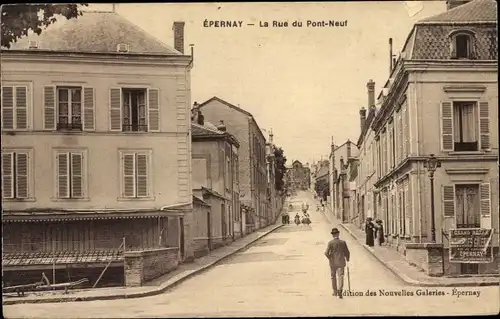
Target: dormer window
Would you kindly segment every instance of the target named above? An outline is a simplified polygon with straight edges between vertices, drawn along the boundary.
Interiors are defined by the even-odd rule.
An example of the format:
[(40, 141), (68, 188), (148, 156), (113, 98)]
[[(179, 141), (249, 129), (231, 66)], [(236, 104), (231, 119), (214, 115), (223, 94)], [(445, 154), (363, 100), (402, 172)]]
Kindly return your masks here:
[(470, 57), (470, 47), (471, 43), (470, 38), (468, 35), (460, 34), (461, 35), (457, 35), (455, 39), (456, 43), (456, 54), (458, 59), (466, 59)]
[(474, 39), (473, 34), (470, 34), (470, 32), (457, 32), (451, 36), (452, 49), (451, 56), (452, 59), (475, 59), (474, 52)]

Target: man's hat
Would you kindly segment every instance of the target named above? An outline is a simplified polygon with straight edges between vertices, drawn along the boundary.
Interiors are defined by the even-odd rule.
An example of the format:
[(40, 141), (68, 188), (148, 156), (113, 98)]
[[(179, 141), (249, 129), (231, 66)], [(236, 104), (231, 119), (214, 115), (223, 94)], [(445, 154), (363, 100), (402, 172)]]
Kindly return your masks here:
[(337, 234), (339, 234), (339, 230), (337, 228), (333, 228), (331, 231), (331, 233), (332, 235)]

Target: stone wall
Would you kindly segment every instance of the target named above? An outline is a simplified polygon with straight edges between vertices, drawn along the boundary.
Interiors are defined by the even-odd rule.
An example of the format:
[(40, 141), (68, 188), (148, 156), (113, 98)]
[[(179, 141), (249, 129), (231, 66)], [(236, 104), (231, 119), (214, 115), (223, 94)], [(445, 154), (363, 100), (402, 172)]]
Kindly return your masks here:
[(177, 247), (170, 247), (168, 248), (163, 248), (139, 251), (126, 251), (124, 255), (125, 279), (125, 286), (132, 287), (142, 286), (146, 282), (159, 277), (177, 268), (179, 263), (179, 251)]
[[(443, 249), (441, 244), (425, 243), (408, 243), (406, 246), (406, 260), (411, 264), (424, 271), (431, 276), (443, 276), (443, 268), (442, 261), (444, 256), (444, 276), (456, 276), (461, 275), (461, 263), (449, 263), (449, 250), (445, 247), (443, 256)], [(500, 260), (498, 247), (493, 247), (493, 253), (496, 259), (491, 263), (479, 264), (479, 275), (497, 275), (499, 270), (499, 264)]]

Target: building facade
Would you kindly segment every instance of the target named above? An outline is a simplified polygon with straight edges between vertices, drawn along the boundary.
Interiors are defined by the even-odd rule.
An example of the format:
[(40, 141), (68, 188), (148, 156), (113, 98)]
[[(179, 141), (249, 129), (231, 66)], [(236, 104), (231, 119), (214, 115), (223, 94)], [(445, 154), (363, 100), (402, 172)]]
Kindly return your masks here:
[(246, 226), (248, 232), (267, 226), (271, 223), (271, 215), (268, 209), (267, 186), (266, 139), (253, 116), (248, 112), (217, 97), (213, 97), (203, 103), (199, 106), (206, 120), (215, 123), (224, 121), (227, 131), (233, 135), (237, 139), (240, 144), (239, 153), (239, 178), (240, 200), (246, 219)]
[(293, 161), (291, 166), (287, 172), (289, 175), (288, 179), (289, 181), (289, 186), (296, 191), (303, 190), (307, 190), (310, 186), (310, 169), (308, 166), (304, 166), (299, 160)]
[(358, 161), (360, 164), (357, 169), (356, 186), (356, 199), (357, 205), (355, 209), (356, 213), (356, 217), (352, 222), (362, 228), (367, 217), (369, 217), (375, 220), (382, 217), (377, 215), (377, 206), (375, 202), (376, 192), (374, 185), (376, 181), (376, 145), (374, 139), (375, 135), (372, 129), (370, 128), (377, 111), (375, 103), (375, 83), (371, 80), (367, 83), (368, 97), (368, 115), (366, 114), (367, 109), (363, 108), (360, 111), (360, 126), (361, 132), (357, 142), (358, 154)]
[[(409, 261), (434, 274), (481, 274), (498, 272), (498, 233), (499, 225), (498, 202), (498, 103), (497, 68), (498, 50), (496, 2), (491, 0), (476, 0), (453, 8), (444, 13), (417, 22), (409, 35), (400, 56), (390, 70), (390, 76), (380, 96), (381, 108), (373, 120), (372, 127), (375, 136), (377, 180), (374, 185), (377, 189), (377, 214), (384, 220), (388, 242), (406, 255)], [(491, 263), (449, 263), (449, 230), (462, 228), (493, 229), (494, 233), (491, 242), (494, 258)], [(432, 153), (442, 164), (436, 170), (434, 180), (434, 202), (431, 201), (431, 184), (425, 164)], [(431, 255), (433, 249), (444, 249), (444, 267), (438, 266), (440, 258), (416, 258), (418, 249)]]
[[(242, 237), (242, 217), (239, 203), (238, 170), (238, 153), (239, 143), (232, 135), (227, 132), (223, 122), (216, 126), (204, 120), (199, 108), (195, 105), (193, 109), (192, 130), (192, 167), (193, 191), (206, 202), (211, 205), (209, 220), (210, 233), (211, 249), (235, 240), (235, 237)], [(200, 216), (194, 216), (195, 219), (206, 219), (205, 213)], [(193, 240), (205, 242), (208, 238), (202, 237)]]
[[(2, 50), (2, 184), (4, 271), (12, 270), (14, 275), (29, 268), (35, 270), (53, 267), (52, 260), (41, 258), (34, 262), (33, 257), (53, 257), (64, 252), (65, 256), (55, 260), (56, 267), (62, 271), (74, 264), (85, 264), (89, 267), (102, 267), (112, 260), (111, 267), (123, 268), (125, 250), (144, 250), (170, 247), (179, 261), (192, 257), (190, 231), (192, 203), (190, 169), (191, 144), (189, 136), (190, 74), (192, 58), (183, 54), (183, 22), (174, 23), (176, 48), (171, 48), (159, 42), (114, 12), (87, 12), (77, 19), (67, 21), (61, 28), (50, 27), (39, 36), (31, 36), (21, 39), (8, 50)], [(104, 26), (111, 22), (124, 32), (119, 34)], [(134, 279), (125, 279), (127, 285), (141, 284)], [(94, 259), (96, 250), (107, 258)]]
[(346, 142), (338, 146), (332, 143), (329, 158), (329, 182), (330, 188), (329, 192), (330, 202), (330, 208), (336, 217), (344, 222), (348, 222), (349, 202), (349, 191), (348, 193), (349, 186), (349, 182), (347, 178), (347, 169), (350, 162), (357, 154), (357, 146), (348, 139)]

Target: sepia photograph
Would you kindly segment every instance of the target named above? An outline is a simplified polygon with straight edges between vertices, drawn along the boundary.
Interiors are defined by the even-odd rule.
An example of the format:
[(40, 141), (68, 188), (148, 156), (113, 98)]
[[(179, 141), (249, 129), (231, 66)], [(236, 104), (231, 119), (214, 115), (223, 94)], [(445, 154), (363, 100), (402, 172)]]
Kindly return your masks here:
[(498, 9), (496, 0), (398, 1), (352, 1), (278, 2), (27, 3), (1, 5), (0, 101), (1, 105), (2, 309), (5, 318), (110, 318), (432, 316), (494, 315), (500, 313), (498, 63)]

